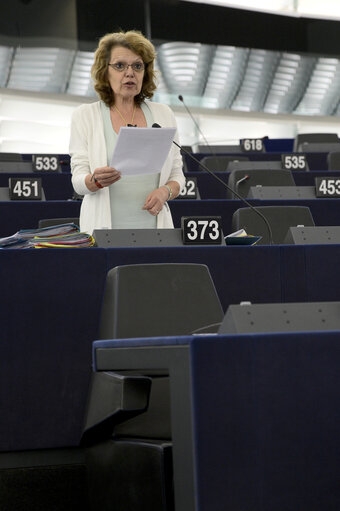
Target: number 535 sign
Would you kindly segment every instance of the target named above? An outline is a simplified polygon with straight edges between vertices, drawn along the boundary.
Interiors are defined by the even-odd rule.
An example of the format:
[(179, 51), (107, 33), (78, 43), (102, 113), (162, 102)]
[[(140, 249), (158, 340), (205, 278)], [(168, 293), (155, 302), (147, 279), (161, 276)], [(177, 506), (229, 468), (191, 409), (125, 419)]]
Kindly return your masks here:
[(221, 217), (206, 217), (203, 216), (199, 217), (182, 217), (181, 221), (183, 244), (211, 244), (218, 245), (225, 244), (221, 224)]

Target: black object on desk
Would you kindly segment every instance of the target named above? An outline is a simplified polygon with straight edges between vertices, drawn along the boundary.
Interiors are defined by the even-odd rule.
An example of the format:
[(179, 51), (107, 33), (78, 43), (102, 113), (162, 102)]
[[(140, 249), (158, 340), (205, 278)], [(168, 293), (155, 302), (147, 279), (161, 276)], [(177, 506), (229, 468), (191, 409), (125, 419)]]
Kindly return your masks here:
[(281, 199), (285, 200), (296, 199), (315, 199), (316, 197), (315, 187), (313, 186), (266, 186), (259, 185), (255, 186), (251, 186), (248, 193), (248, 198), (264, 200), (274, 200)]
[(93, 236), (96, 242), (96, 246), (103, 248), (124, 247), (136, 247), (181, 246), (183, 245), (182, 238), (182, 233), (180, 228), (174, 229), (95, 229), (93, 232)]
[(247, 303), (229, 306), (219, 330), (219, 334), (235, 334), (277, 332), (288, 332), (321, 331), (340, 330), (340, 302), (302, 302), (300, 303), (275, 303), (257, 304)]
[(340, 244), (340, 226), (299, 226), (295, 227), (290, 227), (285, 238), (284, 243), (286, 244), (307, 245)]

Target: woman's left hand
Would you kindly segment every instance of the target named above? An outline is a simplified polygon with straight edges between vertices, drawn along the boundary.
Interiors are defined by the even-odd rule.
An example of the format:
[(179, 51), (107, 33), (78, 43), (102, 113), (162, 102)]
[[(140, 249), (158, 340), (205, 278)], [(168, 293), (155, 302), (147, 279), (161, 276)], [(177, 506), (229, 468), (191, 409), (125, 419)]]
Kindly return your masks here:
[(151, 215), (156, 216), (159, 214), (168, 198), (169, 194), (167, 188), (163, 187), (158, 188), (153, 191), (148, 195), (142, 208), (143, 210), (147, 210)]

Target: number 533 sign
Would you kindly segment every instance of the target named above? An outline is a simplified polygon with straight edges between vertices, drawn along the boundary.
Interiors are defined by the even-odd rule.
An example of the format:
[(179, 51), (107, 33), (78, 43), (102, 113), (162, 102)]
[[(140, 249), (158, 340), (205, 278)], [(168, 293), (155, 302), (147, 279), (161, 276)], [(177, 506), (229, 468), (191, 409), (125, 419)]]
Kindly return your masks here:
[(181, 222), (183, 244), (187, 245), (192, 244), (196, 245), (201, 244), (209, 244), (218, 245), (225, 244), (224, 238), (221, 225), (221, 217), (204, 216), (198, 217), (182, 217)]
[(61, 168), (60, 166), (59, 157), (56, 155), (40, 154), (42, 155), (32, 155), (32, 163), (33, 171), (60, 172)]

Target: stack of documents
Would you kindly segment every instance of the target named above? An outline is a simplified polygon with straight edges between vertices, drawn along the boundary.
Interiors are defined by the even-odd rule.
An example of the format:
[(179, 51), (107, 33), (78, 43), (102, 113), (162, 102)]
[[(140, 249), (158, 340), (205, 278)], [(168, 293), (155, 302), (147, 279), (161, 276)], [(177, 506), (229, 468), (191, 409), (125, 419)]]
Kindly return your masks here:
[(19, 231), (15, 234), (20, 238), (26, 239), (30, 239), (38, 236), (41, 237), (49, 237), (53, 236), (66, 235), (71, 233), (75, 233), (79, 232), (79, 228), (76, 224), (72, 223), (66, 223), (64, 224), (60, 224), (42, 228), (32, 229), (24, 229)]
[(0, 249), (7, 248), (31, 248), (31, 243), (27, 240), (16, 237), (16, 235), (12, 235), (12, 236), (4, 238), (0, 238)]
[(54, 226), (42, 228), (21, 230), (9, 237), (4, 238), (0, 238), (0, 249), (5, 248), (53, 248), (51, 247), (64, 248), (73, 247), (77, 248), (94, 246), (95, 242), (94, 238), (90, 235), (86, 233), (81, 233), (79, 227), (72, 223), (62, 224)]
[(72, 247), (77, 248), (86, 247), (90, 247), (94, 246), (95, 242), (94, 238), (90, 235), (86, 233), (81, 233), (79, 232), (66, 235), (52, 236), (47, 238), (39, 237), (35, 237), (29, 241), (34, 244), (34, 248), (65, 248)]

